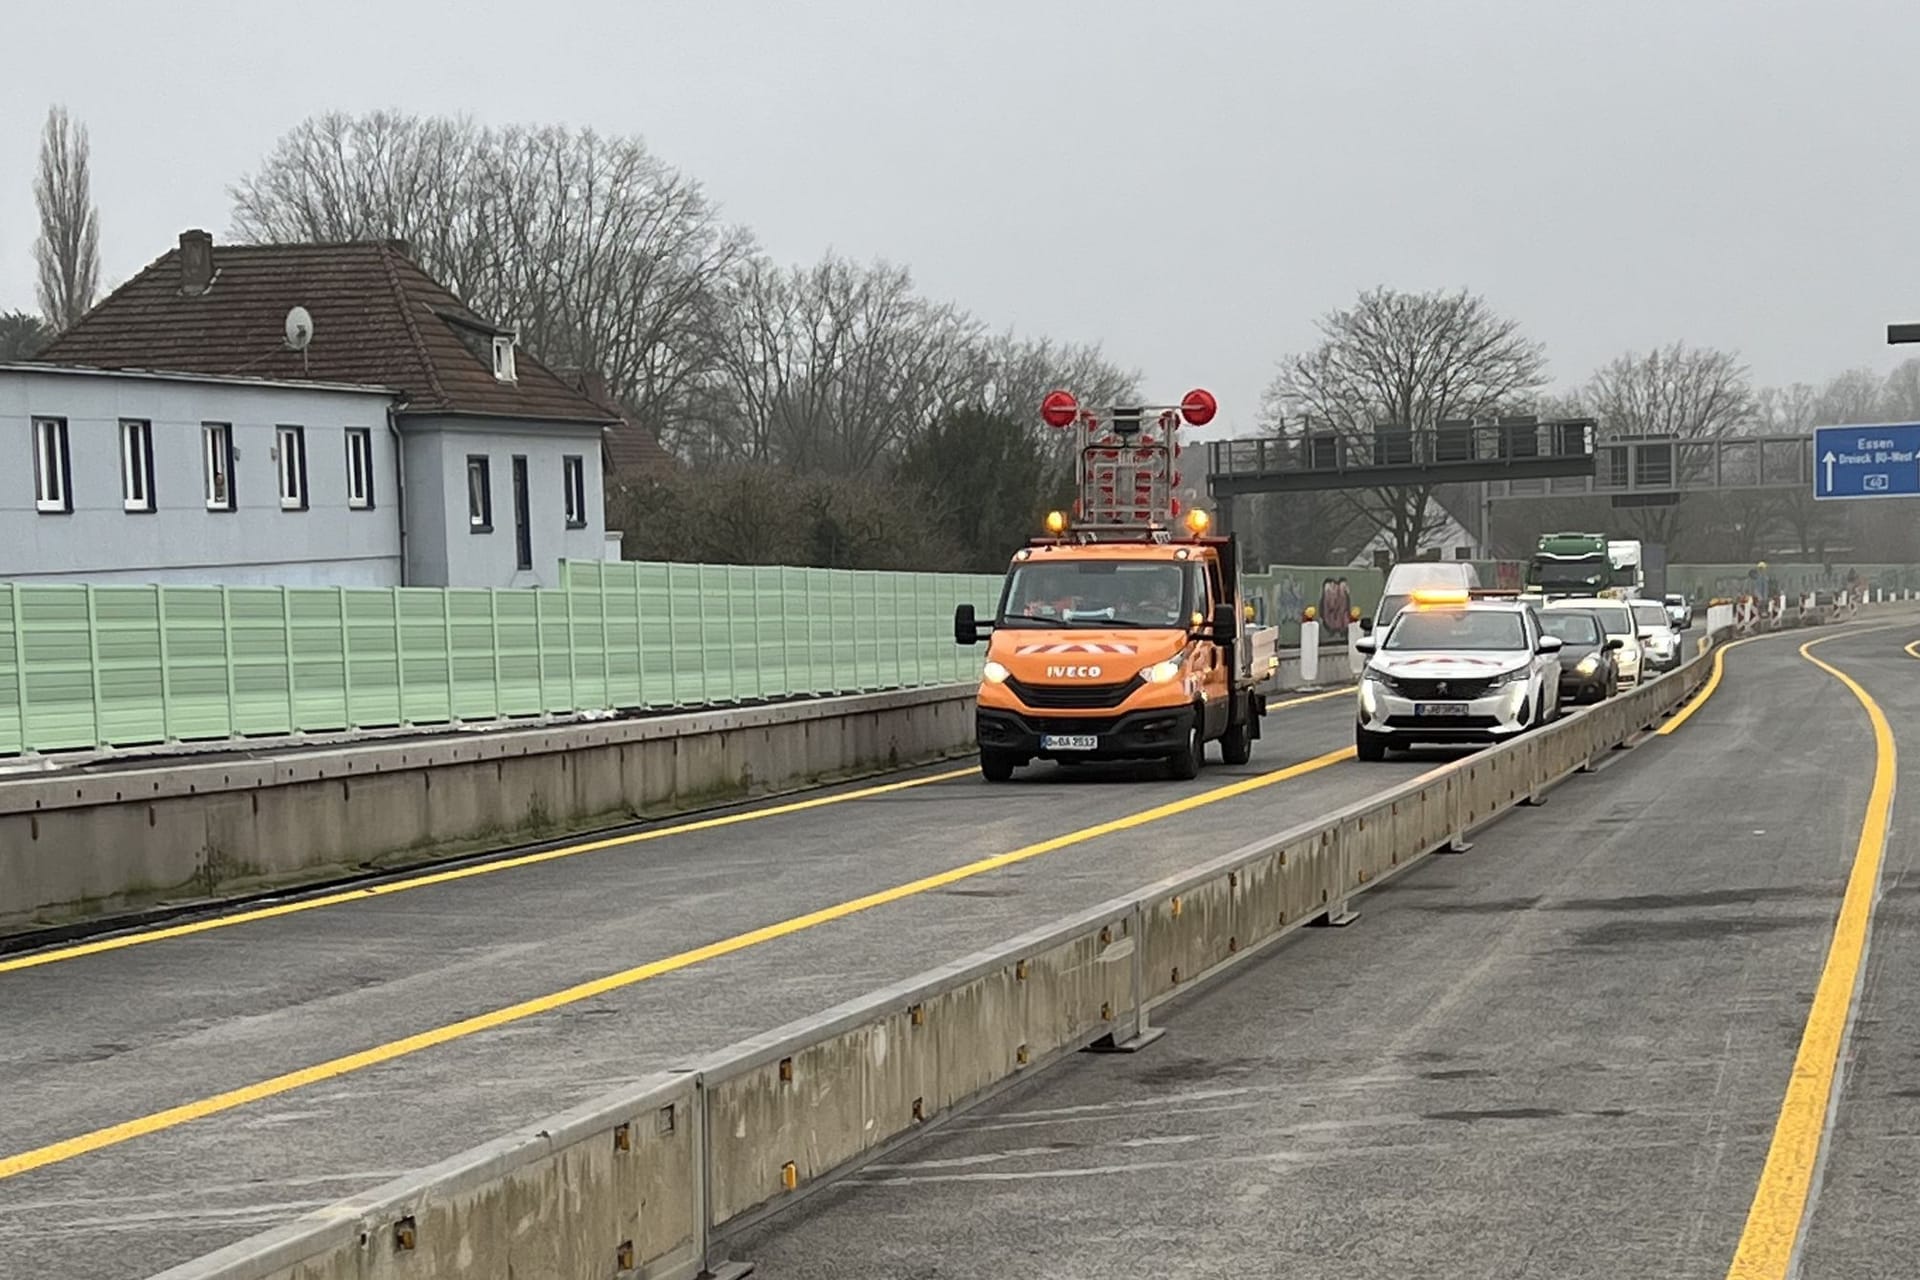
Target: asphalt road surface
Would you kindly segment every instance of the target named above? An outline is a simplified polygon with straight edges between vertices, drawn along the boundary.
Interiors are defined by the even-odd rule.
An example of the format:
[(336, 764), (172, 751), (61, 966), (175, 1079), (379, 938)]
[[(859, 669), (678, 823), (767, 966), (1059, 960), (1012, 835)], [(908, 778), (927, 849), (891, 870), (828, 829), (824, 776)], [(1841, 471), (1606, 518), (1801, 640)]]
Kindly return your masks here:
[[(1361, 900), (1354, 927), (1305, 931), (1161, 1013), (1170, 1034), (1138, 1055), (1082, 1055), (943, 1127), (732, 1244), (768, 1280), (1107, 1277), (1724, 1277), (1744, 1236), (1872, 797), (1877, 745), (1860, 702), (1796, 651), (1806, 635), (1766, 638), (1727, 652), (1725, 683), (1687, 723), (1555, 788), (1544, 808), (1516, 810), (1478, 835), (1471, 853), (1431, 859)], [(1908, 801), (1894, 803), (1872, 940), (1822, 1167), (1809, 1162), (1815, 1197), (1800, 1275), (1814, 1279), (1913, 1275), (1920, 1250), (1920, 922)], [(1812, 652), (1850, 674), (1883, 708), (1901, 748), (1897, 796), (1920, 795), (1920, 666), (1900, 649), (1920, 627), (1845, 631)]]
[[(1443, 753), (1371, 767), (1352, 762), (1350, 693), (1277, 710), (1249, 767), (1210, 765), (1196, 783), (1164, 782), (1135, 767), (1030, 768), (1010, 785), (989, 787), (972, 772), (875, 793), (870, 783), (829, 804), (749, 806), (733, 824), (700, 823), (655, 838), (262, 918), (245, 917), (183, 936), (149, 932), (118, 948), (0, 959), (0, 1275), (97, 1280), (149, 1274), (654, 1072), (981, 948), (1359, 798), (1451, 757)], [(486, 1030), (463, 1031), (460, 1020), (521, 1003), (520, 1015)], [(688, 952), (732, 938), (730, 953), (695, 961)], [(887, 900), (861, 905), (864, 896), (905, 887)], [(621, 974), (588, 993), (568, 988)]]

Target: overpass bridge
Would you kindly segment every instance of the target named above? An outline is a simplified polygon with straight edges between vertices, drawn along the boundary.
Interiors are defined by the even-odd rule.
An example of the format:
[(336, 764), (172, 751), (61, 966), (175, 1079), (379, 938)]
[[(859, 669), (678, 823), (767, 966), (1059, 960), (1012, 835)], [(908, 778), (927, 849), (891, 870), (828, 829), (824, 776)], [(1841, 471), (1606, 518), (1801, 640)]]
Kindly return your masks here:
[(992, 791), (952, 761), (305, 895), (295, 893), (0, 956), (0, 1275), (26, 1277), (641, 1276), (756, 1273), (770, 1277), (1327, 1275), (1780, 1276), (1901, 1275), (1920, 1252), (1920, 1220), (1906, 1210), (1919, 1161), (1920, 918), (1906, 889), (1913, 842), (1900, 839), (1920, 728), (1920, 612), (1889, 604), (1817, 627), (1731, 637), (1671, 676), (1502, 749), (1354, 761), (1348, 691), (1299, 691), (1275, 708), (1254, 764), (1169, 783), (1126, 769), (1041, 770)]

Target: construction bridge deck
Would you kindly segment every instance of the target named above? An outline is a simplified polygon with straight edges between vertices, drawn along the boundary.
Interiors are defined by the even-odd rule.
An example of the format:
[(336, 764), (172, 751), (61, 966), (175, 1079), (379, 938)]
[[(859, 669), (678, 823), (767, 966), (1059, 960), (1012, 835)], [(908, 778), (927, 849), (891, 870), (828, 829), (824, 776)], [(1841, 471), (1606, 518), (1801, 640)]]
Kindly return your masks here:
[[(1920, 691), (1910, 615), (1824, 632), (1767, 636), (1726, 650), (1724, 678), (1691, 715), (1476, 834), (1470, 852), (1428, 860), (1364, 898), (1351, 928), (1304, 931), (1167, 1009), (1167, 1037), (1136, 1055), (1080, 1055), (963, 1114), (731, 1243), (768, 1277), (1380, 1275), (1724, 1276), (1768, 1236), (1798, 1231), (1796, 1188), (1812, 1193), (1801, 1275), (1907, 1275), (1920, 1251), (1920, 915), (1905, 874), (1917, 855), (1906, 818), (1920, 752)], [(917, 973), (1419, 775), (1457, 756), (1436, 751), (1367, 766), (1352, 759), (1351, 696), (1335, 691), (1276, 707), (1252, 763), (1175, 784), (1128, 767), (1030, 770), (996, 788), (969, 769), (928, 770), (637, 832), (636, 839), (391, 882), (331, 905), (285, 904), (0, 960), (0, 1275), (54, 1279), (145, 1276), (698, 1054)], [(1836, 1106), (1809, 1112), (1790, 1090), (1796, 1056), (1845, 1039)], [(1862, 969), (1835, 1012), (1827, 973), (1850, 956)], [(1870, 952), (1861, 915), (1840, 910), (1850, 882), (1872, 907)]]

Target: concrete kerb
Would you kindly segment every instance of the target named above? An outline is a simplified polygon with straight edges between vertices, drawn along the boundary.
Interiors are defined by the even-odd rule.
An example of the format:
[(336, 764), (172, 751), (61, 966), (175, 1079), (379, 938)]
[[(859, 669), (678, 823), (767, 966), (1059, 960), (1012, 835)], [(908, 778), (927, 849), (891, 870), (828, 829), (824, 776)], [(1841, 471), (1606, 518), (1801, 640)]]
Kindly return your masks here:
[(200, 910), (229, 901), (480, 855), (946, 759), (972, 746), (974, 686), (969, 683), (688, 715), (419, 742), (385, 742), (352, 749), (69, 775), (38, 775), (0, 781), (0, 934), (70, 931), (121, 917)]
[(201, 761), (188, 758), (85, 774), (34, 773), (0, 779), (0, 815), (246, 790), (263, 787), (484, 762), (856, 716), (971, 697), (977, 686), (971, 682), (744, 707), (712, 708), (671, 715), (623, 720), (604, 720), (472, 734), (359, 742), (324, 750), (292, 749), (258, 759)]
[[(1703, 654), (1661, 679), (1510, 743), (1453, 763), (1328, 816), (1253, 842), (1184, 873), (729, 1048), (678, 1075), (629, 1089), (164, 1274), (166, 1280), (311, 1280), (504, 1274), (508, 1263), (549, 1276), (684, 1276), (717, 1266), (712, 1246), (1075, 1050), (1147, 1025), (1147, 1013), (1308, 923), (1344, 911), (1348, 902), (1550, 785), (1699, 689), (1711, 657)], [(678, 1145), (653, 1151), (685, 1176), (653, 1179), (663, 1195), (650, 1202), (620, 1200), (623, 1181), (588, 1163), (570, 1178), (550, 1176), (554, 1165), (618, 1148), (617, 1129), (644, 1130), (664, 1098), (685, 1099), (690, 1122)], [(629, 1223), (691, 1213), (689, 1230), (651, 1241)]]
[[(532, 1215), (495, 1202), (512, 1197), (511, 1182), (540, 1166), (591, 1147), (611, 1158), (641, 1156), (647, 1137), (674, 1139), (684, 1150), (691, 1174), (698, 1160), (697, 1085), (691, 1077), (665, 1073), (306, 1215), (302, 1218), (160, 1273), (154, 1280), (241, 1280), (263, 1276), (297, 1276), (304, 1280), (362, 1280), (449, 1275), (506, 1275), (513, 1237), (538, 1224)], [(626, 1270), (653, 1280), (672, 1280), (699, 1275), (704, 1261), (696, 1178), (681, 1178), (685, 1194), (681, 1212), (656, 1200), (644, 1206), (648, 1224), (622, 1223), (663, 1234), (644, 1270)], [(576, 1201), (565, 1217), (577, 1220), (612, 1212), (618, 1222), (619, 1207), (583, 1204), (599, 1187), (574, 1179), (562, 1194)], [(565, 1273), (601, 1276), (617, 1273), (616, 1262), (632, 1234), (609, 1242), (593, 1266)], [(454, 1230), (441, 1230), (450, 1212), (463, 1219)], [(636, 1218), (643, 1207), (637, 1200), (628, 1210)], [(671, 1126), (662, 1119), (670, 1108), (675, 1118)]]

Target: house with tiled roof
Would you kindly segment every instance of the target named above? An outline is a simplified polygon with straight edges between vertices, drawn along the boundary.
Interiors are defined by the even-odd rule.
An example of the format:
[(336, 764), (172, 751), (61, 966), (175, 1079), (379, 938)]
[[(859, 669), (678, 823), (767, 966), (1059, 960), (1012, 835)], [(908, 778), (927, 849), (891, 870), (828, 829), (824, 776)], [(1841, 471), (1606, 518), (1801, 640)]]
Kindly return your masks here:
[(561, 560), (605, 556), (603, 480), (608, 435), (624, 425), (617, 410), (562, 378), (520, 345), (512, 328), (476, 314), (392, 242), (217, 246), (205, 231), (187, 231), (176, 246), (104, 300), (29, 362), (0, 368), (0, 579), (509, 587), (554, 583)]

